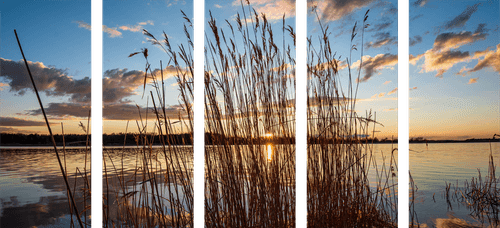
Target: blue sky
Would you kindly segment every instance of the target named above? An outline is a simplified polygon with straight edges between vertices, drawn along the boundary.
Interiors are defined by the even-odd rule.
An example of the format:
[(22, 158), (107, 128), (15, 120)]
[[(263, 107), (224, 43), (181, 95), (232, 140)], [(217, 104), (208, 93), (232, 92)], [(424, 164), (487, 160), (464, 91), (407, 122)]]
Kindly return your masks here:
[[(410, 0), (410, 137), (448, 138), (491, 137), (499, 128), (499, 83), (498, 54), (500, 13), (498, 1), (454, 1)], [(77, 122), (85, 120), (90, 102), (90, 72), (90, 1), (5, 1), (0, 3), (1, 43), (0, 55), (2, 63), (2, 73), (0, 77), (0, 123), (2, 132), (46, 133), (35, 96), (32, 92), (15, 39), (12, 29), (17, 29), (27, 57), (34, 71), (39, 74), (38, 84), (44, 104), (54, 124), (64, 122), (69, 133), (80, 133)], [(184, 20), (180, 10), (184, 11), (192, 20), (192, 1), (173, 0), (169, 1), (127, 1), (127, 5), (120, 1), (104, 1), (103, 8), (103, 77), (108, 84), (104, 84), (105, 132), (124, 131), (126, 119), (135, 119), (135, 103), (145, 108), (148, 96), (141, 98), (145, 59), (139, 55), (129, 58), (129, 54), (148, 48), (150, 61), (153, 69), (159, 69), (159, 60), (163, 60), (167, 88), (167, 105), (175, 113), (178, 109), (178, 93), (166, 53), (150, 43), (142, 33), (142, 29), (146, 29), (161, 40), (163, 30), (167, 34), (173, 47), (186, 42), (182, 27)], [(385, 125), (377, 137), (389, 137), (397, 133), (397, 2), (376, 0), (328, 1), (308, 1), (309, 7), (316, 5), (322, 21), (329, 25), (334, 49), (344, 60), (349, 54), (350, 32), (355, 21), (361, 22), (366, 11), (370, 9), (368, 22), (371, 26), (365, 29), (362, 79), (359, 89), (357, 111), (362, 113), (370, 109), (377, 112), (377, 120)], [(272, 23), (277, 23), (285, 12), (288, 24), (294, 25), (294, 0), (278, 1), (260, 0), (251, 2), (256, 10), (267, 14)], [(225, 19), (234, 20), (236, 12), (241, 9), (237, 1), (207, 1), (206, 6), (218, 20)], [(314, 15), (308, 12), (308, 37), (318, 36), (318, 25)], [(351, 59), (355, 63), (361, 58), (359, 51), (354, 51)], [(340, 78), (347, 79), (346, 69), (339, 72)], [(354, 42), (360, 48), (360, 32)], [(153, 89), (148, 85), (147, 92)]]

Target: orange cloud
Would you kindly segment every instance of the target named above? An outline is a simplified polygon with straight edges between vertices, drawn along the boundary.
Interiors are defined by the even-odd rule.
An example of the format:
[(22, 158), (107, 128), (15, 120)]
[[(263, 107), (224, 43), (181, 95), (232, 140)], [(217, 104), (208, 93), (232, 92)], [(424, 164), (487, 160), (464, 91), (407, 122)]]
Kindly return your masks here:
[(366, 43), (366, 45), (367, 49), (374, 48), (378, 48), (386, 45), (390, 45), (397, 44), (397, 37), (393, 36), (391, 36), (389, 32), (380, 32), (372, 36), (376, 38), (375, 42), (371, 42), (373, 41)]
[(357, 10), (375, 1), (373, 0), (326, 0), (324, 1), (308, 1), (308, 8), (316, 6), (319, 13), (322, 21), (333, 21), (341, 19), (346, 16)]
[(140, 22), (135, 25), (125, 25), (119, 26), (119, 30), (120, 29), (124, 31), (138, 32), (142, 32), (144, 24), (145, 25), (149, 25), (147, 24), (154, 25), (154, 22), (150, 20), (147, 21), (143, 22)]
[(472, 84), (477, 83), (477, 79), (479, 78), (473, 78), (469, 79), (469, 80), (468, 84)]
[(0, 84), (0, 91), (3, 91), (4, 88), (2, 88), (8, 86), (8, 84), (2, 83), (1, 83)]
[(440, 78), (449, 69), (458, 63), (471, 60), (471, 57), (468, 51), (463, 52), (458, 50), (454, 50), (464, 45), (473, 43), (480, 40), (484, 40), (488, 34), (484, 33), (483, 25), (479, 25), (477, 31), (473, 33), (469, 31), (457, 33), (443, 33), (438, 35), (434, 41), (433, 48), (428, 50), (423, 55), (414, 56), (410, 54), (410, 63), (415, 65), (418, 60), (423, 57), (425, 58), (425, 62), (422, 68), (422, 72), (437, 72), (435, 76)]
[(383, 97), (384, 97), (386, 93), (385, 92), (381, 92), (383, 93), (376, 94), (372, 96), (371, 97), (371, 98), (375, 98), (380, 97), (378, 98)]
[[(293, 0), (250, 0), (250, 5), (253, 6), (258, 14), (262, 13), (266, 15), (267, 20), (279, 20), (283, 18), (284, 14), (286, 18), (295, 16), (295, 1)], [(235, 0), (232, 5), (235, 6), (240, 6), (241, 3), (240, 0)]]
[(393, 94), (397, 92), (398, 88), (397, 87), (391, 91), (386, 94), (389, 95)]
[[(474, 56), (471, 58), (475, 59), (479, 59), (479, 60), (475, 67), (470, 70), (469, 72), (475, 72), (488, 67), (493, 68), (493, 70), (499, 73), (500, 73), (500, 44), (497, 44), (496, 49), (496, 51), (491, 50), (487, 49), (484, 51), (475, 52)], [(483, 60), (479, 58), (484, 57)]]
[[(102, 27), (103, 32), (107, 33), (111, 38), (117, 37), (121, 37), (122, 33), (117, 30), (116, 28), (110, 28), (104, 25)], [(91, 25), (83, 21), (75, 21), (72, 23), (77, 23), (79, 28), (84, 28), (90, 31), (91, 29)]]
[(464, 65), (457, 74), (458, 75), (460, 75), (464, 77), (468, 74), (470, 73), (468, 71), (472, 70), (470, 69), (472, 68), (466, 68)]

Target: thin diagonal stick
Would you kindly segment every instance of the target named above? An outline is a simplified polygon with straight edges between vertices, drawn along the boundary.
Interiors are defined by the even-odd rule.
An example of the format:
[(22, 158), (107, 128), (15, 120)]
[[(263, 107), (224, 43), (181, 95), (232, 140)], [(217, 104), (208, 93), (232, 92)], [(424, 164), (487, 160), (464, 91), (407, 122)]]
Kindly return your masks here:
[(37, 89), (32, 75), (31, 73), (26, 59), (21, 46), (16, 30), (14, 30), (15, 35), (22, 55), (29, 74), (32, 83), (39, 103), (41, 109), (44, 116), (45, 121), (53, 144), (58, 161), (60, 168), (62, 174), (71, 200), (73, 205), (73, 207), (77, 215), (77, 218), (81, 227), (83, 228), (84, 227), (79, 214), (68, 182), (67, 177), (61, 162), (56, 145), (50, 126), (45, 112)]

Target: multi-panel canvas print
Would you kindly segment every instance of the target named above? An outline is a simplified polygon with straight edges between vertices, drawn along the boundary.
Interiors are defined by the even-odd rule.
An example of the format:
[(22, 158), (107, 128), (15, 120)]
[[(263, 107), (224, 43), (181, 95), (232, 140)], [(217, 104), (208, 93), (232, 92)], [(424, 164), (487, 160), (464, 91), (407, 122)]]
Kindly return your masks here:
[[(394, 0), (203, 0), (204, 5), (191, 0), (98, 0), (36, 1), (0, 1), (0, 227), (90, 227), (93, 221), (96, 227), (332, 227), (415, 227), (499, 227), (499, 173), (496, 168), (500, 157), (500, 30), (500, 5), (498, 1), (472, 0), (441, 1), (427, 0), (398, 1)], [(91, 93), (94, 102), (102, 99), (101, 116), (91, 113)], [(92, 173), (97, 183), (91, 184), (91, 164), (103, 166)], [(100, 56), (101, 41), (97, 35), (102, 35), (102, 62), (92, 60)], [(91, 194), (103, 204), (91, 203)], [(397, 132), (409, 125), (409, 132)], [(95, 133), (91, 138), (91, 119)]]

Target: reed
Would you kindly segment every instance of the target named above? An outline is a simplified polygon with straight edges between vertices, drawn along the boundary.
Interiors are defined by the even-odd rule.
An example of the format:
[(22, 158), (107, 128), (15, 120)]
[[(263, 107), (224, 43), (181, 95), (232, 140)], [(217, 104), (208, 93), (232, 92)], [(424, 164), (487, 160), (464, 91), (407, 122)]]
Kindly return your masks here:
[[(247, 3), (241, 3), (241, 11), (237, 13), (235, 23), (225, 19), (223, 28), (210, 14), (208, 30), (205, 34), (205, 128), (207, 145), (205, 151), (205, 227), (295, 227), (295, 148), (294, 144), (295, 128), (295, 33), (292, 26), (286, 24), (285, 15), (278, 25), (268, 22), (265, 14), (259, 14)], [(345, 95), (336, 79), (338, 73), (327, 35), (327, 29), (322, 29), (324, 41), (319, 47), (310, 47), (309, 77), (313, 78), (308, 85), (309, 97), (308, 136), (320, 135), (321, 143), (309, 144), (308, 195), (309, 227), (377, 226), (394, 227), (397, 221), (396, 176), (395, 148), (391, 151), (389, 160), (377, 170), (378, 178), (375, 184), (370, 183), (367, 178), (370, 166), (377, 167), (372, 152), (373, 145), (357, 135), (374, 133), (376, 122), (371, 114), (361, 118), (354, 111), (357, 89), (351, 82)], [(173, 123), (166, 118), (163, 78), (159, 79), (149, 64), (147, 48), (130, 56), (142, 54), (146, 60), (145, 77), (150, 77), (156, 93), (149, 92), (153, 105), (151, 109), (156, 120), (155, 131), (145, 132), (148, 113), (137, 122), (139, 133), (135, 135), (137, 144), (134, 154), (137, 162), (132, 175), (123, 174), (123, 152), (108, 151), (106, 163), (110, 163), (111, 171), (105, 170), (106, 184), (105, 226), (162, 227), (175, 227), (192, 226), (192, 169), (186, 161), (180, 147), (169, 140)], [(177, 78), (181, 100), (186, 117), (182, 123), (192, 135), (192, 105), (193, 97), (191, 43), (190, 34), (185, 25), (184, 30), (188, 40), (187, 49), (182, 45), (178, 45), (179, 52), (172, 51), (167, 35), (160, 41), (150, 33), (143, 31), (153, 44), (159, 46), (168, 54), (170, 62), (179, 69)], [(152, 149), (154, 134), (161, 135), (161, 150)], [(164, 185), (160, 180), (180, 182), (176, 188)], [(122, 167), (118, 167), (113, 161), (112, 156), (121, 157)], [(188, 26), (192, 23), (184, 15)], [(156, 162), (160, 156), (164, 163)], [(327, 66), (319, 70), (315, 66)]]
[(444, 198), (446, 199), (449, 209), (452, 209), (452, 202), (463, 204), (469, 209), (471, 217), (483, 224), (486, 222), (492, 227), (500, 227), (500, 221), (499, 217), (500, 209), (500, 187), (499, 189), (500, 178), (496, 178), (496, 168), (492, 153), (490, 151), (488, 167), (488, 173), (486, 177), (482, 178), (480, 170), (478, 168), (478, 177), (472, 177), (470, 181), (464, 181), (463, 187), (460, 187), (457, 182), (453, 189), (451, 184), (446, 183), (444, 193)]
[[(205, 146), (205, 227), (295, 227), (295, 116), (296, 111), (294, 99), (295, 33), (293, 27), (285, 23), (284, 16), (279, 30), (274, 30), (264, 14), (259, 15), (250, 5), (242, 3), (241, 13), (236, 14), (236, 24), (225, 20), (226, 29), (221, 28), (211, 14), (205, 34), (205, 141), (211, 143)], [(391, 153), (390, 161), (382, 166), (382, 170), (376, 170), (379, 177), (376, 186), (371, 185), (368, 179), (369, 168), (375, 161), (372, 152), (373, 145), (359, 135), (374, 134), (377, 122), (370, 112), (363, 117), (354, 112), (358, 87), (354, 85), (351, 68), (351, 58), (347, 59), (349, 74), (349, 83), (346, 89), (341, 86), (338, 73), (338, 60), (332, 52), (327, 29), (322, 26), (319, 47), (314, 46), (308, 38), (308, 82), (307, 119), (308, 123), (307, 218), (307, 227), (396, 227), (397, 215), (396, 175), (397, 167), (394, 148)], [(193, 58), (191, 54), (194, 47), (187, 28), (192, 26), (191, 21), (184, 15), (186, 22), (184, 28), (188, 41), (188, 49), (180, 44), (178, 53), (173, 51), (167, 36), (161, 41), (145, 30), (145, 35), (168, 54), (171, 63), (179, 69), (177, 79), (188, 127), (192, 133), (193, 69)], [(146, 59), (146, 72), (150, 73), (158, 100), (162, 101), (162, 92), (148, 61), (147, 49), (143, 49), (142, 53)], [(160, 109), (165, 107), (164, 102), (153, 108), (158, 122), (162, 122)], [(368, 11), (364, 16), (362, 32), (367, 28)], [(351, 46), (358, 30), (355, 24), (351, 38)], [(273, 154), (269, 160), (266, 142), (270, 145)], [(158, 124), (158, 133), (164, 132)], [(275, 31), (281, 32), (279, 37), (275, 35)], [(241, 143), (234, 139), (245, 139)], [(359, 68), (357, 78), (362, 73)]]

